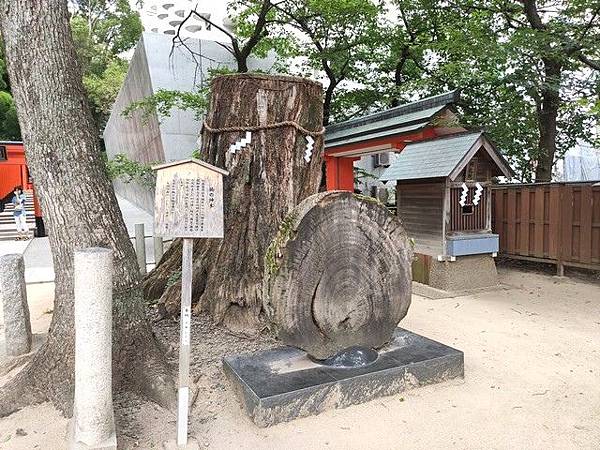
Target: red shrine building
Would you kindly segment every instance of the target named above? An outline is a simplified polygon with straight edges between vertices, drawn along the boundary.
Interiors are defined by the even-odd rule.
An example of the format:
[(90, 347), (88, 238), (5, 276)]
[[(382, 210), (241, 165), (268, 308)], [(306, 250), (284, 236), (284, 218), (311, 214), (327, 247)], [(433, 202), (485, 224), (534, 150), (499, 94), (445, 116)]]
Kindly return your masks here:
[(389, 109), (384, 111), (328, 126), (326, 130), (325, 145), (326, 178), (328, 190), (354, 190), (354, 162), (367, 155), (375, 155), (388, 152), (401, 152), (407, 144), (450, 134), (467, 131), (460, 124), (452, 106), (459, 100), (458, 90)]
[[(14, 186), (21, 186), (26, 193), (30, 200), (28, 204), (34, 214), (35, 220), (35, 225), (32, 216), (32, 221), (29, 225), (31, 229), (35, 228), (37, 236), (44, 235), (41, 209), (34, 193), (34, 188), (33, 181), (28, 170), (23, 143), (19, 141), (0, 141), (0, 212), (3, 208), (3, 206), (11, 201), (13, 194)], [(6, 231), (8, 238), (10, 230), (2, 230), (0, 232), (0, 238), (2, 238), (2, 232)], [(12, 221), (8, 221), (8, 225), (12, 225)]]
[(0, 198), (3, 199), (12, 193), (14, 187), (18, 185), (22, 186), (24, 190), (29, 190), (33, 189), (33, 185), (30, 180), (29, 173), (26, 162), (23, 143), (15, 141), (0, 141)]
[(409, 237), (414, 240), (416, 260), (413, 266), (413, 279), (429, 286), (447, 291), (453, 291), (490, 286), (498, 283), (493, 259), (499, 249), (499, 235), (492, 233), (492, 214), (491, 188), (496, 176), (512, 177), (513, 172), (509, 164), (484, 132), (477, 130), (468, 130), (461, 125), (453, 108), (459, 97), (457, 90), (377, 113), (327, 126), (325, 140), (325, 153), (327, 190), (354, 190), (357, 186), (355, 179), (355, 166), (368, 173), (374, 189), (366, 193), (379, 197), (380, 188), (385, 195), (392, 189), (396, 212), (400, 218)]

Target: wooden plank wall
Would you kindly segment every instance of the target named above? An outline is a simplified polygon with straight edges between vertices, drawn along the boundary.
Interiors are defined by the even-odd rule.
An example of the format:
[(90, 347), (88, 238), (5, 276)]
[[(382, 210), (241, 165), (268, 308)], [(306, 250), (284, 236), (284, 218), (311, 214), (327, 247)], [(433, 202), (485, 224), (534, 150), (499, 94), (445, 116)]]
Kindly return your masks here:
[(397, 214), (401, 219), (409, 237), (415, 239), (415, 252), (433, 256), (442, 254), (443, 223), (442, 223), (445, 183), (411, 184), (402, 184), (398, 183), (396, 188), (397, 198)]
[(494, 186), (492, 199), (493, 213), (493, 230), (500, 235), (500, 252), (508, 256), (521, 257), (527, 259), (545, 260), (559, 264), (596, 269), (600, 269), (600, 185), (594, 186), (594, 183), (546, 183), (548, 184), (506, 185)]

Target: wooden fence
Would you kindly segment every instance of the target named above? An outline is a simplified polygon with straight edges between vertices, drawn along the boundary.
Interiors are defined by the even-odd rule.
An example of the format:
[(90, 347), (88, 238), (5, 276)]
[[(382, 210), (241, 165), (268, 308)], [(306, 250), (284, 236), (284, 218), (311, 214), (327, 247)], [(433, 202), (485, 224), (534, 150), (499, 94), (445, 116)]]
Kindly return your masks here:
[(500, 253), (513, 258), (555, 263), (559, 275), (564, 274), (564, 266), (572, 266), (600, 270), (600, 183), (557, 183), (504, 185), (494, 186), (492, 202), (493, 210), (493, 231), (499, 234), (500, 244)]

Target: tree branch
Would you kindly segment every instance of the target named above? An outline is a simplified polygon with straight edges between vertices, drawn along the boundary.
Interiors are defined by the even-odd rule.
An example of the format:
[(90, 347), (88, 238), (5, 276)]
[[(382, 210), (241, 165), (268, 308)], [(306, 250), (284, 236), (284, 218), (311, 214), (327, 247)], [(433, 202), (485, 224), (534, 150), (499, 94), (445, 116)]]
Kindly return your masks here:
[(267, 21), (266, 20), (267, 15), (274, 6), (269, 0), (263, 0), (259, 14), (252, 34), (241, 50), (241, 54), (247, 58), (262, 38), (266, 37), (266, 31), (265, 29)]
[(545, 30), (546, 28), (545, 24), (542, 22), (537, 6), (536, 0), (523, 0), (524, 10), (526, 16), (532, 28), (538, 30)]
[(600, 71), (600, 60), (593, 60), (584, 55), (583, 53), (579, 52), (577, 55), (579, 60), (590, 68), (596, 70)]

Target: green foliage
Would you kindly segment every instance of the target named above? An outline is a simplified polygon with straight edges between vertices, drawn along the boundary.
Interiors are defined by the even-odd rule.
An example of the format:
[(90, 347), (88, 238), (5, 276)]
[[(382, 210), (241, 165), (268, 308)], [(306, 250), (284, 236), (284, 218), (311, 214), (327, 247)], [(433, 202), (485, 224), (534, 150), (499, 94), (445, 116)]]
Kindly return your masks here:
[[(298, 55), (297, 51), (296, 40), (288, 33), (282, 33), (280, 28), (274, 26), (278, 18), (277, 8), (270, 7), (265, 18), (265, 28), (259, 36), (259, 40), (251, 50), (250, 55), (260, 58), (264, 58), (272, 54), (277, 55), (275, 70), (284, 73), (289, 71), (287, 63), (289, 59)], [(232, 18), (234, 35), (242, 39), (243, 42), (247, 42), (256, 32), (256, 24), (263, 6), (264, 0), (232, 0), (227, 7), (229, 16)]]
[(170, 115), (173, 109), (185, 110), (194, 112), (195, 117), (199, 120), (207, 111), (210, 93), (210, 85), (213, 78), (219, 75), (233, 73), (229, 68), (209, 69), (207, 78), (200, 87), (198, 91), (188, 92), (160, 89), (154, 94), (137, 101), (133, 102), (126, 107), (122, 113), (124, 117), (131, 118), (135, 112), (139, 112), (143, 120), (147, 121), (156, 114), (160, 120)]
[(0, 140), (21, 140), (21, 135), (14, 102), (10, 93), (4, 91), (0, 91)]
[(328, 124), (331, 117), (339, 117), (341, 110), (347, 111), (348, 103), (338, 105), (335, 101), (336, 96), (340, 96), (339, 91), (349, 91), (348, 86), (363, 83), (372, 71), (373, 52), (381, 43), (378, 30), (381, 7), (369, 0), (305, 0), (300, 2), (285, 1), (278, 4), (279, 20), (281, 32), (285, 34), (290, 26), (303, 34), (303, 39), (298, 39), (295, 45), (295, 53), (302, 56), (301, 63), (298, 69), (301, 75), (310, 76), (317, 70), (323, 71), (326, 78), (326, 86), (324, 108), (324, 124)]
[(0, 41), (0, 140), (17, 141), (21, 140), (21, 134), (16, 111), (15, 104), (9, 89), (9, 81), (4, 58), (3, 45)]
[(132, 117), (135, 112), (139, 110), (143, 119), (147, 121), (151, 117), (156, 114), (161, 118), (168, 117), (174, 108), (181, 110), (190, 110), (194, 112), (197, 119), (201, 117), (206, 111), (208, 104), (208, 98), (206, 90), (195, 92), (187, 92), (171, 90), (159, 89), (156, 93), (137, 101), (133, 102), (126, 107), (122, 114), (126, 117)]
[(297, 220), (297, 215), (292, 212), (285, 217), (280, 226), (277, 234), (265, 252), (265, 256), (264, 260), (265, 264), (265, 273), (270, 276), (275, 274), (279, 269), (279, 260), (281, 257), (281, 249), (294, 234), (294, 226)]
[[(581, 62), (581, 54), (596, 60), (600, 57), (599, 1), (525, 1), (488, 0), (482, 1), (458, 0), (451, 3), (429, 0), (393, 0), (396, 15), (387, 26), (388, 42), (394, 42), (386, 56), (390, 62), (404, 60), (400, 77), (385, 97), (408, 98), (416, 93), (425, 96), (456, 88), (463, 90), (460, 107), (463, 125), (484, 127), (511, 161), (521, 180), (531, 181), (540, 157), (548, 149), (540, 146), (540, 133), (551, 125), (543, 124), (545, 100), (556, 94), (559, 108), (556, 160), (579, 139), (592, 140), (595, 126), (600, 116), (593, 106), (597, 101), (581, 101), (589, 98), (598, 99), (599, 75)], [(526, 6), (536, 7), (541, 21), (541, 27), (531, 22), (535, 17), (526, 13)], [(558, 75), (548, 72), (547, 67), (553, 64), (559, 66)], [(394, 79), (393, 67), (388, 63), (388, 79)], [(374, 84), (391, 86), (379, 79)]]
[(71, 22), (72, 33), (76, 46), (77, 52), (85, 73), (101, 74), (115, 57), (135, 46), (141, 35), (143, 28), (138, 13), (130, 7), (129, 0), (71, 0), (70, 5), (73, 11)]
[(96, 116), (104, 118), (108, 117), (113, 104), (118, 94), (127, 72), (128, 65), (127, 61), (116, 58), (109, 62), (104, 71), (100, 74), (91, 73), (83, 76), (83, 82), (88, 94), (90, 103)]
[(182, 276), (182, 271), (180, 270), (175, 270), (168, 278), (166, 284), (166, 288), (168, 288), (174, 285), (180, 281)]
[(354, 183), (356, 184), (360, 184), (365, 183), (368, 179), (372, 179), (376, 180), (379, 178), (366, 170), (359, 167), (354, 167)]
[(9, 82), (8, 81), (8, 74), (6, 68), (5, 58), (3, 50), (3, 45), (1, 41), (0, 42), (0, 91), (7, 91)]
[[(119, 55), (134, 47), (141, 35), (143, 28), (138, 13), (132, 9), (128, 0), (69, 0), (69, 8), (72, 14), (70, 25), (79, 61), (83, 71), (83, 81), (97, 126), (103, 128), (127, 72), (128, 62)], [(20, 140), (21, 138), (15, 107), (10, 92), (3, 51), (0, 55), (0, 139), (11, 140)]]
[(133, 48), (139, 39), (143, 30), (139, 15), (130, 5), (129, 0), (70, 0), (69, 4), (72, 11), (71, 24), (72, 35), (75, 43), (77, 54), (83, 70), (83, 80), (97, 125), (102, 130), (109, 115), (111, 106), (114, 102), (127, 72), (128, 62), (119, 55)]
[[(579, 139), (593, 141), (595, 128), (600, 118), (600, 0), (525, 0), (392, 0), (386, 1), (350, 0), (235, 0), (228, 4), (234, 27), (228, 46), (238, 61), (238, 71), (247, 71), (244, 61), (250, 55), (261, 57), (275, 51), (279, 64), (275, 70), (322, 80), (325, 88), (325, 123), (347, 119), (453, 89), (461, 89), (460, 126), (484, 128), (515, 167), (519, 180), (530, 181), (548, 149), (540, 137), (556, 128), (556, 160)], [(207, 108), (208, 89), (202, 85), (197, 93), (162, 91), (127, 108), (128, 115), (139, 110), (146, 117), (155, 112), (164, 118), (174, 108), (193, 110), (200, 116)], [(548, 109), (558, 105), (557, 123), (547, 122)]]
[(156, 181), (156, 175), (154, 170), (152, 170), (152, 164), (146, 164), (131, 160), (125, 154), (117, 154), (113, 159), (105, 161), (109, 177), (113, 180), (118, 179), (126, 183), (134, 181), (145, 186), (154, 186)]

